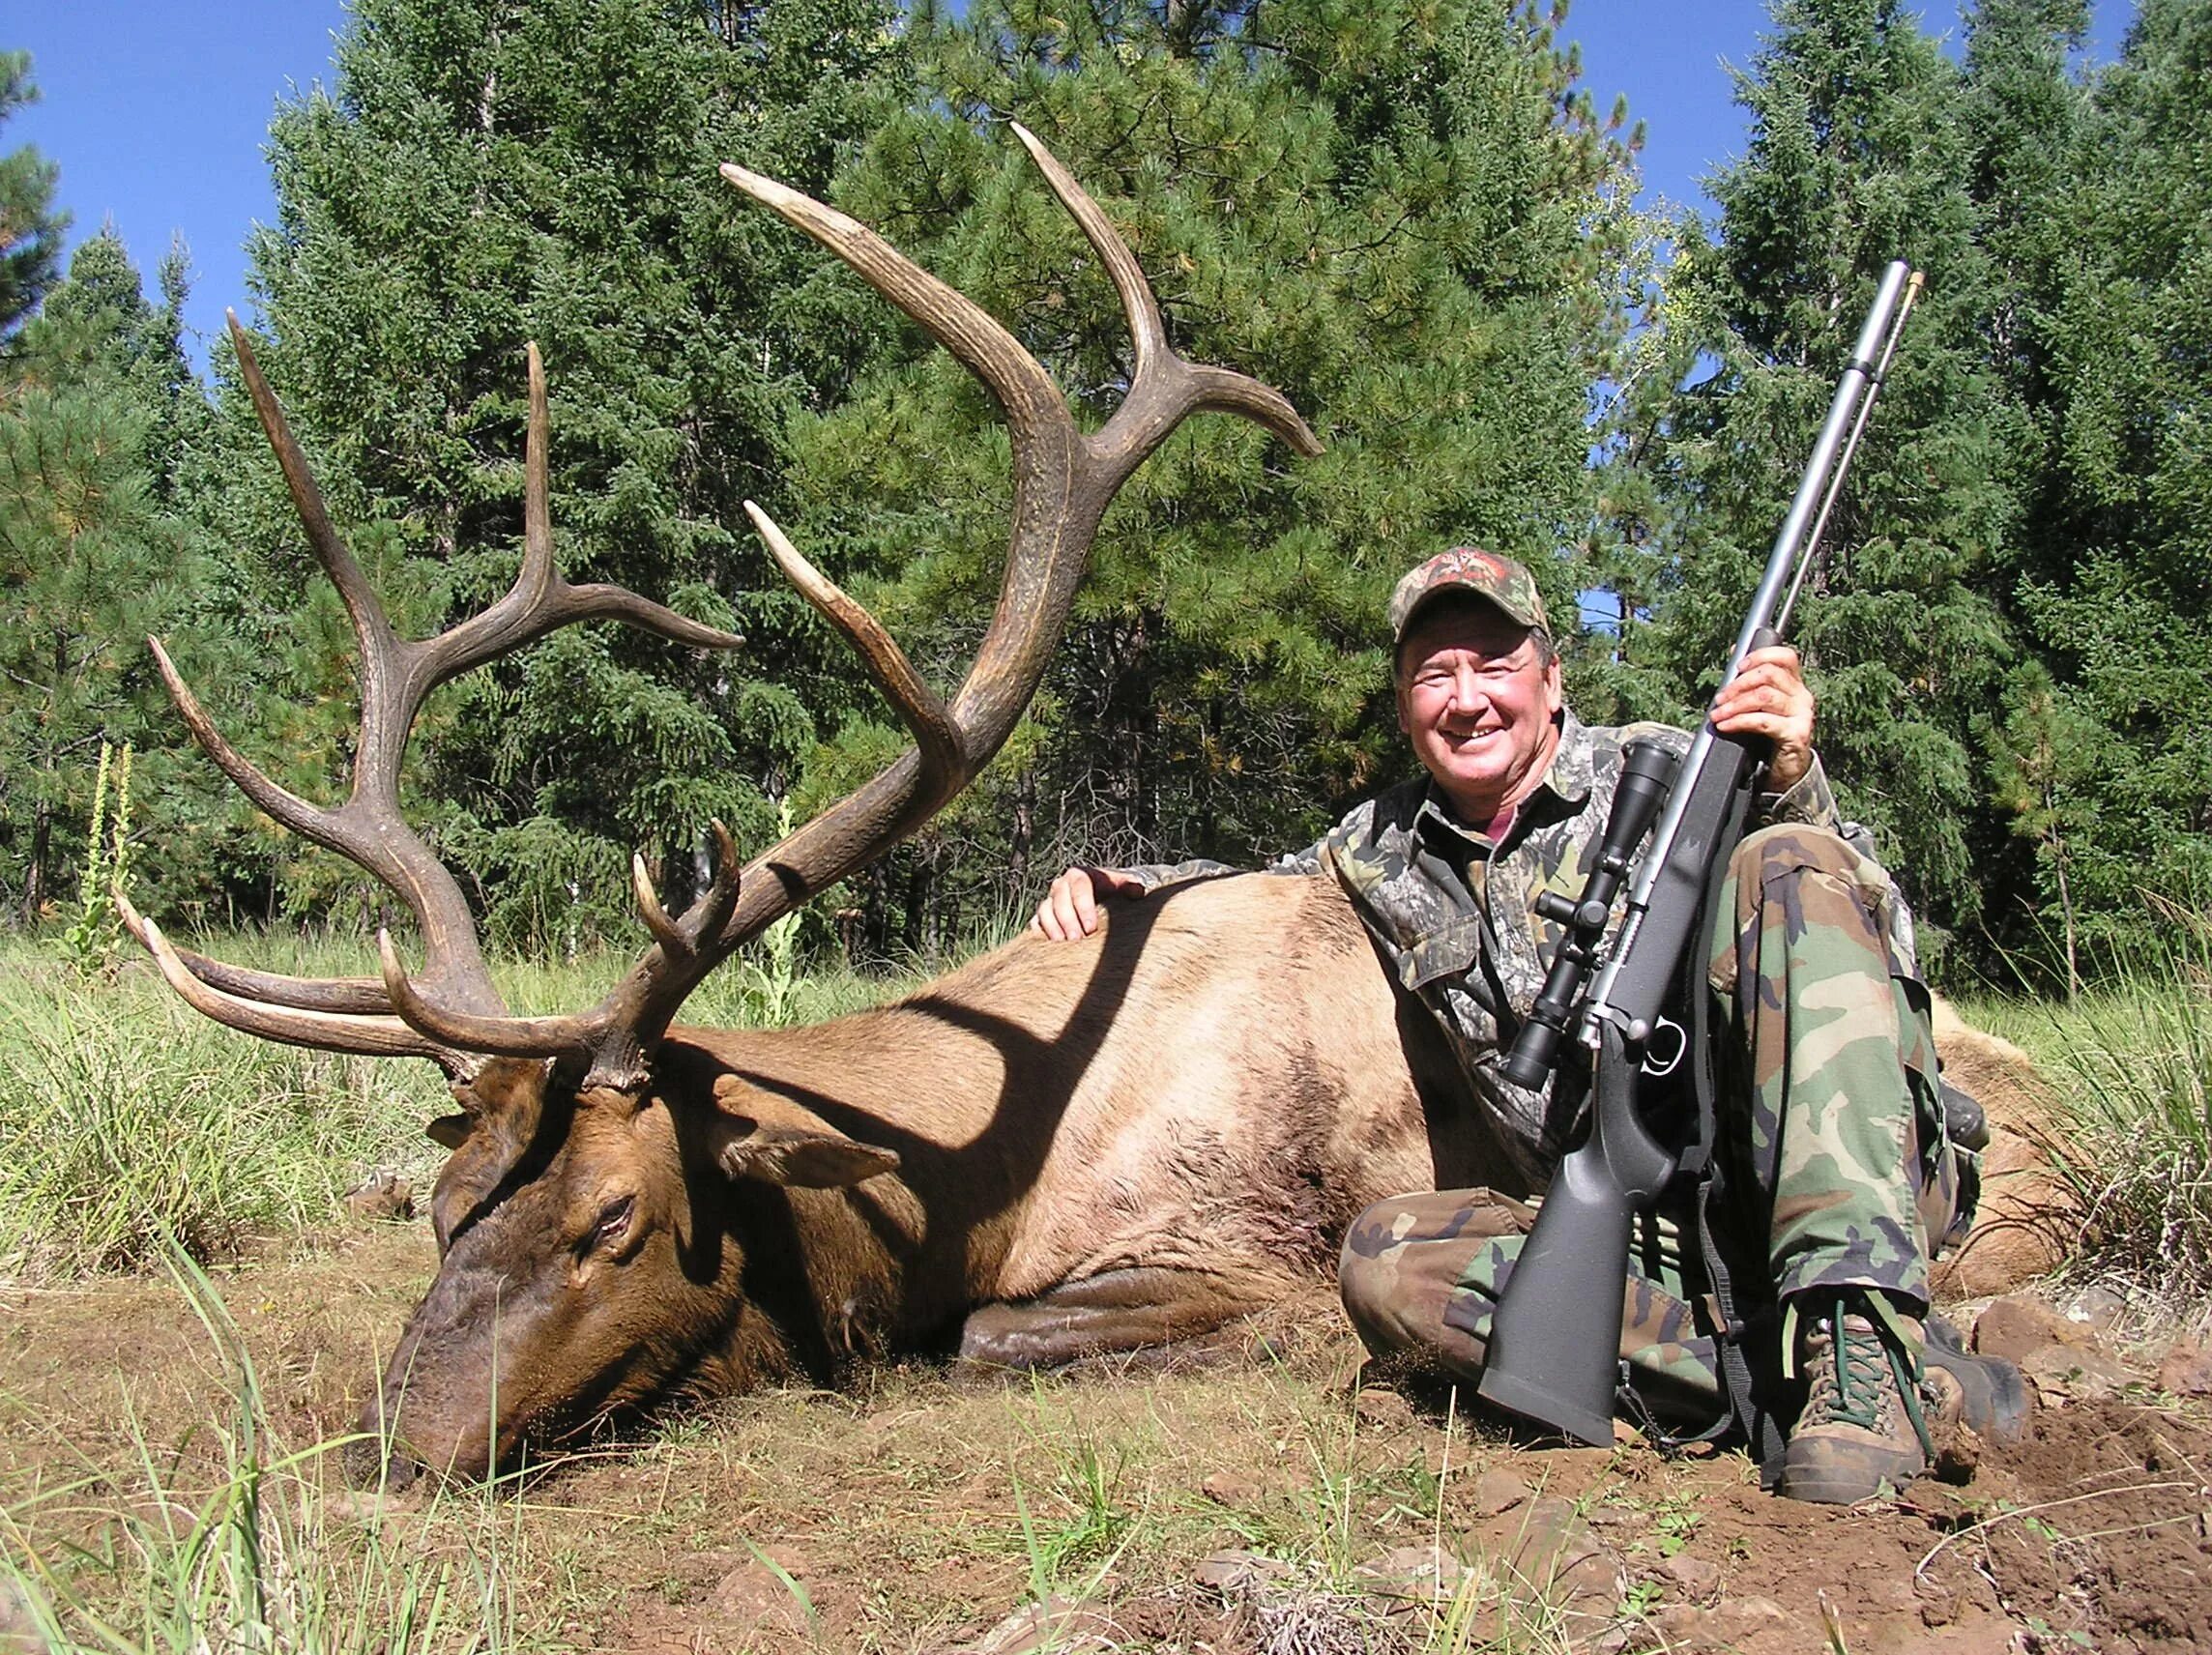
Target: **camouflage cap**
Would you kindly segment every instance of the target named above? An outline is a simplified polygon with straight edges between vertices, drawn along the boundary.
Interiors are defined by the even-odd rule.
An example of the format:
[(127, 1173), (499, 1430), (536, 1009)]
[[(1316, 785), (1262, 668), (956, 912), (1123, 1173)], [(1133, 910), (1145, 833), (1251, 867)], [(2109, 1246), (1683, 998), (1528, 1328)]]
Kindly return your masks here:
[(1393, 641), (1402, 641), (1415, 614), (1433, 597), (1458, 590), (1490, 602), (1513, 621), (1551, 639), (1553, 634), (1534, 578), (1525, 565), (1498, 554), (1463, 545), (1437, 555), (1407, 573), (1395, 588), (1388, 610)]

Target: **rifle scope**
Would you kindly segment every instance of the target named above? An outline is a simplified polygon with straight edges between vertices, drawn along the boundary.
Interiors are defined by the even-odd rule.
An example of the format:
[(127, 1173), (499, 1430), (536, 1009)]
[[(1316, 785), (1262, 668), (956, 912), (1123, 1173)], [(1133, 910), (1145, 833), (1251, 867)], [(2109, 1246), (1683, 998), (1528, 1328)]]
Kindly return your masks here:
[(1502, 1074), (1515, 1085), (1531, 1089), (1542, 1087), (1557, 1065), (1558, 1046), (1576, 1013), (1585, 979), (1593, 967), (1614, 900), (1677, 775), (1680, 758), (1661, 741), (1647, 739), (1630, 742), (1624, 749), (1622, 769), (1595, 862), (1578, 898), (1571, 900), (1557, 891), (1545, 891), (1536, 901), (1536, 913), (1563, 929), (1543, 987), (1502, 1065)]

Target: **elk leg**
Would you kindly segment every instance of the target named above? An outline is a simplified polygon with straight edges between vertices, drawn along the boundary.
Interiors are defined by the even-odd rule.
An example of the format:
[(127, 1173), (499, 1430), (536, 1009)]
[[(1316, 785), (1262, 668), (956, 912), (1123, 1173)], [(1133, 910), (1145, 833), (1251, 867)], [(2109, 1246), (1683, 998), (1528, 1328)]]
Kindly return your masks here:
[(1100, 1354), (1173, 1343), (1208, 1333), (1278, 1298), (1259, 1283), (1241, 1283), (1214, 1274), (1161, 1267), (1128, 1267), (1067, 1283), (1025, 1301), (987, 1303), (971, 1314), (964, 1324), (960, 1348), (961, 1360), (1017, 1369), (1051, 1367)]

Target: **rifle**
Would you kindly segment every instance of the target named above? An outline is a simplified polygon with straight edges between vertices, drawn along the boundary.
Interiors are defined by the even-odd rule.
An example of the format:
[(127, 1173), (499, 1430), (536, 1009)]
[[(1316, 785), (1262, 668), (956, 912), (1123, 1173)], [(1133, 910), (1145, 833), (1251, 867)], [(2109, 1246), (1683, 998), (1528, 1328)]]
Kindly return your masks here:
[[(1687, 1058), (1709, 1121), (1710, 1083), (1702, 976), (1720, 882), (1748, 817), (1761, 740), (1722, 736), (1707, 719), (1679, 763), (1659, 743), (1631, 743), (1596, 863), (1578, 901), (1547, 892), (1537, 910), (1563, 929), (1543, 988), (1502, 1068), (1520, 1087), (1540, 1088), (1557, 1066), (1559, 1042), (1570, 1031), (1593, 1056), (1588, 1136), (1561, 1161), (1495, 1311), (1479, 1396), (1595, 1446), (1611, 1443), (1632, 1220), (1655, 1202), (1683, 1164), (1683, 1149), (1651, 1135), (1639, 1101), (1640, 1079), (1664, 1080)], [(1922, 278), (1900, 259), (1887, 267), (1735, 642), (1724, 683), (1751, 652), (1781, 641)], [(1598, 962), (1611, 906), (1664, 798), (1666, 807), (1631, 888), (1613, 946)], [(1664, 1015), (1674, 1004), (1686, 1005), (1687, 1029)], [(1585, 999), (1581, 985), (1594, 968), (1597, 982)]]

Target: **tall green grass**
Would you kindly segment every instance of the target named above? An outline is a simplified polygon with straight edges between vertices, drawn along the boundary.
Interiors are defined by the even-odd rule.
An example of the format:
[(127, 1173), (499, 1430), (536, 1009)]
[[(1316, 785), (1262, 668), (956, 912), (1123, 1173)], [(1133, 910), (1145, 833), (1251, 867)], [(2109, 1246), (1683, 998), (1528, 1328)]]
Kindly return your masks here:
[[(18, 939), (0, 944), (0, 1280), (48, 1281), (145, 1268), (171, 1235), (196, 1260), (221, 1260), (250, 1238), (311, 1230), (335, 1217), (341, 1196), (372, 1169), (392, 1168), (426, 1190), (444, 1153), (423, 1138), (424, 1123), (451, 1108), (437, 1070), (422, 1060), (360, 1059), (272, 1044), (218, 1027), (184, 1005), (144, 962), (127, 958), (120, 972), (88, 975), (70, 967), (58, 945)], [(767, 944), (740, 955), (703, 985), (684, 1013), (689, 1023), (741, 1027), (818, 1021), (886, 999), (915, 982), (801, 972), (788, 947)], [(501, 961), (494, 971), (517, 1012), (571, 1011), (594, 1003), (632, 959), (610, 951), (557, 965)], [(356, 975), (374, 969), (363, 949), (249, 934), (194, 944), (240, 963), (306, 975)]]
[(2051, 1146), (2053, 1159), (2087, 1213), (2090, 1244), (2078, 1265), (2084, 1273), (2116, 1275), (2198, 1311), (2212, 1287), (2212, 913), (2159, 904), (2107, 986), (2050, 1011), (2050, 1029), (2035, 1041), (2061, 1089), (2067, 1116)]
[(0, 1273), (12, 1279), (50, 1279), (146, 1267), (172, 1234), (196, 1258), (218, 1259), (253, 1234), (301, 1230), (331, 1218), (343, 1192), (371, 1167), (392, 1167), (420, 1178), (437, 1166), (421, 1131), (441, 1098), (438, 1078), (426, 1065), (372, 1061), (271, 1045), (218, 1027), (185, 1006), (149, 971), (128, 970), (111, 981), (81, 978), (51, 954), (18, 943), (0, 961)]

